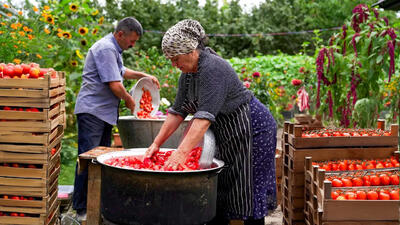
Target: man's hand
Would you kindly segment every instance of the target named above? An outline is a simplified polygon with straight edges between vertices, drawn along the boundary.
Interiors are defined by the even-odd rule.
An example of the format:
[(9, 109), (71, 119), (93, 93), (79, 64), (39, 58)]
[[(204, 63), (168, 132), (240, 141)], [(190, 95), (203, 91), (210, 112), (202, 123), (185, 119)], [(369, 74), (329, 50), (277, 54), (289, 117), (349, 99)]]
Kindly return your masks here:
[(158, 79), (154, 76), (150, 75), (149, 77), (151, 78), (153, 83), (157, 85), (158, 89), (160, 89), (160, 85)]
[(132, 114), (134, 113), (135, 107), (135, 103), (133, 97), (129, 95), (125, 101), (125, 103), (126, 107), (130, 109)]

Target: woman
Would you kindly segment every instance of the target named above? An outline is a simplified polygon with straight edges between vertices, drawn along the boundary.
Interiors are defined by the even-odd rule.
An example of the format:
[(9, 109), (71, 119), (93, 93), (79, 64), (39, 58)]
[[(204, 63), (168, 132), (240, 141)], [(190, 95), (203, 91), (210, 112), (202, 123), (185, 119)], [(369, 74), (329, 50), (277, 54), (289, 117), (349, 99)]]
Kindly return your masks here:
[(176, 168), (179, 164), (184, 165), (186, 155), (200, 142), (205, 132), (210, 126), (215, 135), (218, 149), (216, 158), (223, 160), (229, 167), (219, 175), (218, 186), (217, 217), (209, 224), (228, 224), (230, 219), (242, 219), (246, 224), (264, 224), (264, 217), (268, 214), (268, 210), (276, 209), (275, 153), (276, 145), (276, 124), (268, 109), (255, 98), (250, 91), (245, 88), (230, 64), (220, 57), (211, 48), (205, 48), (205, 31), (199, 22), (194, 20), (184, 20), (171, 27), (165, 34), (162, 41), (162, 49), (166, 57), (170, 59), (173, 66), (179, 68), (182, 72), (174, 105), (169, 109), (167, 118), (154, 141), (147, 151), (146, 156), (148, 157), (155, 153), (168, 137), (173, 133), (188, 114), (193, 114), (193, 123), (184, 139), (165, 164), (168, 167)]

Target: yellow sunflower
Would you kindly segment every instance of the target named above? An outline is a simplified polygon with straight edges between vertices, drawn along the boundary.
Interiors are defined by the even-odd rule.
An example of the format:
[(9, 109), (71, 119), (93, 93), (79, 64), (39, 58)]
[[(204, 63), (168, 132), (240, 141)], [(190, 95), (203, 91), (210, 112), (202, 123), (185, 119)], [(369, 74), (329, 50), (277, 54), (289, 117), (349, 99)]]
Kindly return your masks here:
[(76, 67), (78, 64), (79, 63), (75, 60), (71, 60), (70, 62), (71, 66)]
[(63, 37), (68, 39), (72, 38), (72, 35), (68, 32), (63, 32), (62, 35)]
[(103, 16), (99, 19), (99, 23), (100, 25), (103, 24), (104, 20), (104, 17)]
[(50, 34), (50, 30), (46, 28), (45, 27), (44, 31), (46, 34)]
[(96, 16), (99, 12), (97, 9), (91, 13), (93, 15), (91, 16)]
[(69, 7), (69, 9), (73, 12), (74, 12), (78, 11), (78, 7), (75, 3), (71, 3)]
[(45, 21), (50, 24), (54, 24), (54, 18), (51, 14), (47, 14), (46, 16), (45, 14)]
[(96, 35), (98, 31), (97, 27), (96, 29), (95, 27), (92, 32), (93, 35)]
[(79, 28), (79, 34), (84, 35), (86, 35), (88, 32), (88, 28), (84, 27), (80, 27), (82, 28)]

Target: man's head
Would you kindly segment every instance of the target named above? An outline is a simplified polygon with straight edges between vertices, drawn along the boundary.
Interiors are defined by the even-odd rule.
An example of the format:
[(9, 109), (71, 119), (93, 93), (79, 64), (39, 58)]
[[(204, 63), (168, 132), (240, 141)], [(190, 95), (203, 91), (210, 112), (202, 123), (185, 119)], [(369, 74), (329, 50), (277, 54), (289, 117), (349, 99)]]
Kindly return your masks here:
[(134, 47), (134, 46), (136, 42), (140, 37), (143, 33), (143, 29), (141, 25), (135, 18), (131, 17), (127, 17), (118, 22), (118, 23), (114, 31), (114, 36), (116, 39), (120, 47), (124, 50)]

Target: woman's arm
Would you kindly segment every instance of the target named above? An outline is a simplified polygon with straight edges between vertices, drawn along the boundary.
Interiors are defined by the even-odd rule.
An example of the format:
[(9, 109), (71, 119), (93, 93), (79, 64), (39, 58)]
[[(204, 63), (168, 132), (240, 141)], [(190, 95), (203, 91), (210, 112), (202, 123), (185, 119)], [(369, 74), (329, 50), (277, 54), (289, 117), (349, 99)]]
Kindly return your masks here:
[(173, 114), (169, 113), (159, 132), (151, 145), (147, 150), (145, 154), (145, 158), (151, 157), (154, 153), (158, 152), (161, 145), (172, 135), (182, 122), (184, 118), (178, 115)]
[(173, 152), (169, 158), (165, 163), (165, 167), (168, 168), (172, 167), (171, 168), (176, 170), (178, 167), (178, 165), (185, 167), (184, 162), (185, 164), (186, 158), (187, 156), (192, 149), (201, 141), (204, 136), (205, 133), (209, 127), (211, 123), (209, 120), (205, 119), (194, 119), (192, 124), (188, 132), (176, 151)]

